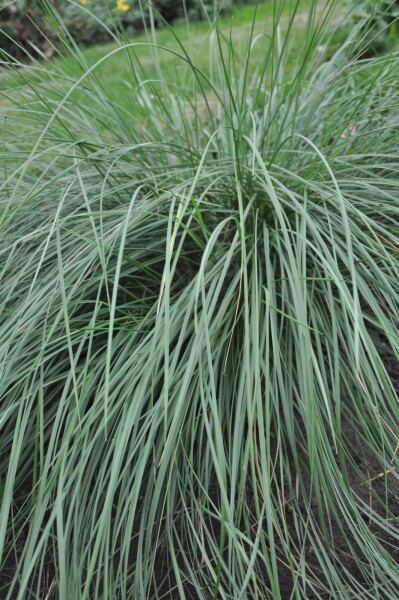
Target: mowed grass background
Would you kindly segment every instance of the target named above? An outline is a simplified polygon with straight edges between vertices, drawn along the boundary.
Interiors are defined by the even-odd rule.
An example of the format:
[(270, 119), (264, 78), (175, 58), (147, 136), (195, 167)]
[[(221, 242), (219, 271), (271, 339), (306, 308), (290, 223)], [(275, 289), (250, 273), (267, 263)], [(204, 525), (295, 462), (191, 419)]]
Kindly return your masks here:
[(2, 78), (0, 214), (0, 530), (1, 590), (5, 600), (46, 599), (103, 600), (186, 599), (395, 599), (399, 585), (398, 460), (399, 421), (398, 382), (399, 247), (398, 54), (355, 60), (365, 32), (332, 52), (330, 26), (343, 9), (339, 3), (288, 0), (257, 7), (241, 9), (215, 23), (173, 27), (132, 40), (117, 37), (111, 46), (82, 51), (72, 44), (56, 14), (47, 15), (66, 56), (23, 66)]

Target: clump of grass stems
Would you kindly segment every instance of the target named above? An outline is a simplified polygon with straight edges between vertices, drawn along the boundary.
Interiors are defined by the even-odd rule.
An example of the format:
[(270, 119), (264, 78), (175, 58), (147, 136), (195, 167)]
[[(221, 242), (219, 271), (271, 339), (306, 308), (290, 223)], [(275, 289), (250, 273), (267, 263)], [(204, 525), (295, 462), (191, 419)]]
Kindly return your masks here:
[[(172, 35), (169, 47), (157, 46), (155, 29), (139, 43), (115, 33), (115, 48), (90, 66), (52, 9), (44, 7), (70, 62), (35, 62), (18, 70), (9, 89), (2, 84), (2, 167), (0, 201), (0, 436), (0, 542), (2, 598), (116, 599), (175, 598), (221, 599), (312, 598), (395, 598), (398, 590), (398, 470), (399, 410), (397, 391), (387, 365), (398, 363), (399, 259), (398, 55), (349, 62), (343, 47), (325, 64), (320, 51), (335, 4), (284, 0), (275, 4), (264, 24), (254, 19), (242, 41), (212, 21), (199, 55)], [(117, 103), (98, 74), (115, 53), (130, 66), (124, 99)]]

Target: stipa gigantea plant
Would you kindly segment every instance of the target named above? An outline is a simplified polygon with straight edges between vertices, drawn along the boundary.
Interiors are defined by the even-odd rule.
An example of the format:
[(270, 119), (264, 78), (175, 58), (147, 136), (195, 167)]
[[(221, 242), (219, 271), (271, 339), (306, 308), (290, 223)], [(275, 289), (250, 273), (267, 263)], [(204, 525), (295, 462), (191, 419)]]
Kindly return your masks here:
[[(215, 21), (200, 53), (172, 33), (167, 45), (158, 44), (155, 30), (146, 41), (119, 40), (106, 56), (89, 65), (53, 11), (47, 15), (68, 51), (68, 62), (34, 63), (11, 79), (2, 101), (1, 268), (1, 494), (0, 541), (4, 598), (142, 599), (147, 598), (394, 598), (398, 584), (397, 524), (398, 402), (393, 370), (398, 358), (398, 70), (398, 56), (347, 63), (343, 49), (324, 65), (319, 50), (334, 4), (287, 2), (271, 5), (266, 19), (230, 33)], [(101, 76), (102, 68), (117, 55), (129, 66), (126, 95), (117, 102)]]

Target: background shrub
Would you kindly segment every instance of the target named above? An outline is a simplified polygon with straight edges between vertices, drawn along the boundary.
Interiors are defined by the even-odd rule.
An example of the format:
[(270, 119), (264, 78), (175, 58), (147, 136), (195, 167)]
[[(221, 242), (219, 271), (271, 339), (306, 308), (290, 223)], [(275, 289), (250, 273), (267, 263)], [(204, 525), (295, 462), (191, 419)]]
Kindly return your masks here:
[(356, 1), (351, 3), (353, 7), (353, 13), (355, 22), (361, 25), (360, 29), (363, 39), (363, 44), (367, 49), (367, 53), (382, 53), (391, 50), (397, 42), (399, 38), (398, 17), (399, 19), (399, 0), (361, 0), (360, 2)]
[(51, 30), (46, 25), (41, 12), (35, 2), (24, 0), (0, 0), (0, 50), (9, 54), (20, 60), (26, 57), (26, 53), (38, 55), (43, 52), (47, 56), (51, 56), (52, 52), (51, 45), (48, 40), (51, 36)]
[(101, 0), (95, 3), (88, 1), (85, 6), (65, 2), (64, 6), (60, 7), (59, 11), (68, 30), (74, 39), (80, 44), (85, 45), (106, 41), (110, 37), (107, 28), (113, 28), (118, 24), (119, 14), (115, 9), (115, 4), (114, 0)]
[[(118, 3), (113, 0), (102, 0), (98, 1), (88, 0), (84, 7), (86, 11), (76, 4), (61, 7), (60, 12), (69, 31), (78, 42), (84, 44), (96, 43), (108, 39), (109, 35), (103, 25), (110, 27), (121, 26), (130, 34), (143, 29), (150, 22), (150, 6), (145, 0), (128, 0), (120, 2), (118, 10)], [(216, 6), (214, 0), (154, 0), (151, 4), (154, 9), (153, 16), (156, 25), (160, 25), (164, 19), (170, 23), (180, 19), (187, 18), (191, 21), (198, 21), (214, 15), (215, 9), (221, 12), (225, 11), (232, 6), (233, 0), (217, 0)]]

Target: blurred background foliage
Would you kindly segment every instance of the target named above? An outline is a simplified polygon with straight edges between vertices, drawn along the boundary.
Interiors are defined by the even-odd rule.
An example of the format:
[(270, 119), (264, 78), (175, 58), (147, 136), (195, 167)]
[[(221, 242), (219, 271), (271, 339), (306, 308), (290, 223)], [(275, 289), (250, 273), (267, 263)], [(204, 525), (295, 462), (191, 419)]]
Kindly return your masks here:
[[(52, 53), (51, 41), (52, 33), (45, 21), (42, 11), (37, 3), (31, 0), (0, 0), (0, 50), (5, 53), (21, 61), (28, 53), (35, 56), (43, 54), (49, 57)], [(55, 5), (59, 3), (55, 0), (51, 3)]]
[[(116, 28), (123, 28), (129, 37), (149, 26), (152, 17), (157, 27), (162, 27), (164, 20), (170, 23), (183, 20), (193, 22), (213, 18), (216, 13), (222, 13), (231, 9), (234, 5), (255, 4), (257, 0), (153, 0), (152, 5), (154, 9), (151, 14), (149, 3), (143, 0), (48, 0), (57, 10), (70, 34), (78, 44), (86, 46), (102, 43), (110, 40), (111, 35), (110, 31)], [(43, 16), (45, 0), (0, 0), (0, 49), (20, 61), (27, 57), (27, 53), (36, 57), (41, 55), (52, 56), (53, 33)], [(345, 0), (346, 6), (352, 13), (352, 24), (362, 32), (367, 32), (363, 41), (364, 54), (378, 54), (387, 52), (393, 47), (399, 36), (398, 20), (399, 16), (399, 0)], [(260, 3), (270, 2), (275, 0), (261, 0)], [(349, 33), (346, 29), (345, 36)]]
[[(111, 37), (108, 30), (117, 27), (122, 27), (130, 35), (142, 30), (150, 24), (150, 10), (148, 2), (144, 0), (78, 0), (74, 1), (62, 0), (49, 0), (61, 16), (66, 27), (76, 42), (82, 45), (90, 45), (108, 41)], [(47, 55), (52, 52), (51, 47), (52, 34), (43, 17), (43, 7), (45, 3), (40, 0), (0, 0), (0, 49), (21, 60), (27, 51), (37, 56), (42, 52)], [(212, 18), (216, 12), (224, 12), (231, 8), (234, 3), (239, 4), (251, 3), (251, 1), (233, 0), (153, 0), (153, 18), (156, 26), (161, 27), (164, 19), (169, 23), (188, 18), (190, 22)]]
[(398, 17), (399, 19), (399, 0), (347, 0), (347, 4), (352, 8), (354, 21), (360, 24), (360, 30), (365, 33), (364, 45), (366, 49), (366, 54), (379, 54), (389, 52), (395, 45), (398, 40), (399, 36)]
[[(81, 0), (81, 6), (77, 3), (70, 3), (65, 1), (58, 8), (68, 29), (75, 40), (84, 45), (88, 45), (107, 41), (110, 36), (103, 24), (110, 28), (122, 26), (128, 35), (132, 35), (150, 25), (150, 11), (149, 4), (144, 0)], [(154, 22), (158, 27), (162, 25), (163, 19), (170, 23), (183, 19), (187, 19), (191, 22), (213, 17), (215, 12), (219, 11), (223, 12), (231, 8), (233, 0), (185, 0), (154, 0), (151, 4), (154, 9), (153, 14)]]

